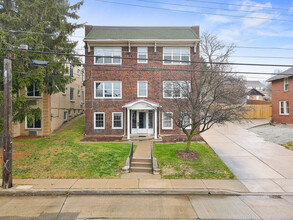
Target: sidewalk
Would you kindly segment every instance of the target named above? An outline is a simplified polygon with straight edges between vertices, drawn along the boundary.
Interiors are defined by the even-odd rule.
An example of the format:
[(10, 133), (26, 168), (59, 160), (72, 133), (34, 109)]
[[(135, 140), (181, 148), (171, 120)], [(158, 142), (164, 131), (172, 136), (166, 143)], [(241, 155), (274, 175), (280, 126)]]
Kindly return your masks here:
[[(247, 187), (238, 180), (230, 180), (196, 179), (192, 180), (176, 179), (14, 179), (14, 187), (8, 190), (0, 189), (0, 195), (80, 195), (107, 195), (120, 194), (137, 195), (141, 194), (160, 195), (211, 195), (256, 195), (260, 194), (271, 195), (293, 195), (293, 187), (276, 187), (273, 191), (271, 187), (266, 188), (258, 187)], [(291, 184), (293, 185), (293, 180)]]

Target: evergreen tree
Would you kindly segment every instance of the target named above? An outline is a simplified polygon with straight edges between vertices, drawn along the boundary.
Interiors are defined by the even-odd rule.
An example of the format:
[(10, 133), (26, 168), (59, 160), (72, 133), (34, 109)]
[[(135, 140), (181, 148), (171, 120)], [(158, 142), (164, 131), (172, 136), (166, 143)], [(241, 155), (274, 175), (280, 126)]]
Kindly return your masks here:
[[(28, 45), (30, 50), (45, 52), (73, 53), (77, 42), (72, 42), (68, 37), (77, 29), (84, 25), (71, 22), (79, 18), (77, 12), (84, 2), (82, 1), (70, 6), (68, 0), (0, 0), (0, 42), (1, 48), (13, 49), (17, 49), (21, 44)], [(31, 100), (25, 99), (25, 88), (34, 85), (39, 92), (44, 92), (50, 94), (56, 93), (64, 90), (65, 85), (73, 80), (64, 74), (68, 73), (68, 69), (63, 62), (69, 62), (78, 63), (79, 61), (76, 57), (69, 55), (57, 55), (51, 54), (11, 51), (6, 51), (0, 50), (0, 67), (2, 73), (3, 67), (3, 57), (8, 57), (12, 59), (13, 89), (13, 119), (20, 122), (24, 121), (26, 114), (30, 119), (34, 113), (41, 117), (41, 110), (32, 108), (32, 105), (36, 103)], [(41, 67), (32, 64), (32, 60), (42, 60), (49, 61), (49, 65)], [(0, 99), (3, 99), (3, 77), (0, 78)]]

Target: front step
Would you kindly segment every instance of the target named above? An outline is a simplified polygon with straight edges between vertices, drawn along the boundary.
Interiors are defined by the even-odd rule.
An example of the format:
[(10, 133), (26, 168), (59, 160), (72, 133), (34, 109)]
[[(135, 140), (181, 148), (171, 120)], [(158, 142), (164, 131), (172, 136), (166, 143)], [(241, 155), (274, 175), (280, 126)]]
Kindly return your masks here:
[(133, 172), (148, 173), (152, 174), (152, 168), (137, 167), (131, 167), (130, 171)]
[(151, 159), (145, 158), (132, 158), (132, 162), (146, 163), (151, 163)]
[(132, 162), (131, 167), (141, 167), (148, 168), (152, 168), (152, 164), (151, 163), (141, 162)]
[(133, 158), (131, 163), (131, 167), (130, 172), (134, 172), (147, 173), (151, 173), (152, 175), (152, 164), (151, 159), (147, 158)]

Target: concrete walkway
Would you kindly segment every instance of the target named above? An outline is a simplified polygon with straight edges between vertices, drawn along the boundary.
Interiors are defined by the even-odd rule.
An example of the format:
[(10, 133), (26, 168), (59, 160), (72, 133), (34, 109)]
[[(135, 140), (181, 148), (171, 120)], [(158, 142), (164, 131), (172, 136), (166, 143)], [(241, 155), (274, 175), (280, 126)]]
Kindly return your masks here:
[(237, 123), (231, 123), (221, 126), (216, 126), (201, 135), (204, 139), (214, 150), (218, 155), (242, 183), (251, 191), (289, 191), (293, 192), (293, 152), (279, 145), (265, 141), (254, 133), (247, 130), (249, 128), (267, 122), (263, 120), (249, 121), (251, 122)]
[(134, 145), (138, 146), (137, 147), (134, 153), (133, 157), (136, 158), (151, 158), (151, 143), (153, 142), (149, 141), (142, 141), (138, 142), (134, 142)]

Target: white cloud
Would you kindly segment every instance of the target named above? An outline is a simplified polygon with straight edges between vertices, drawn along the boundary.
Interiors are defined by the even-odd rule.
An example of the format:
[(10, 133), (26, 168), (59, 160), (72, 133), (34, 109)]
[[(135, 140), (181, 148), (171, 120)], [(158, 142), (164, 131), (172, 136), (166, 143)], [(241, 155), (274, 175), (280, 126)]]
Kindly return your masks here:
[(232, 22), (230, 21), (232, 20), (227, 17), (216, 15), (206, 15), (205, 18), (206, 16), (207, 20), (215, 23), (227, 23)]

